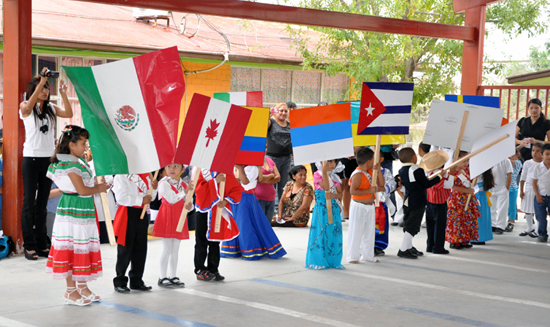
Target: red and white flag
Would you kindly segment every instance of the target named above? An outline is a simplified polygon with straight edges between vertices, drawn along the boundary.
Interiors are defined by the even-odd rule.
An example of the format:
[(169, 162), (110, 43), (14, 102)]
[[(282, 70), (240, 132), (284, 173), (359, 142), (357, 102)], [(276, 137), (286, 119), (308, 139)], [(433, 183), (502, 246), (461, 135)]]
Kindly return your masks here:
[(360, 105), (360, 109), (358, 127), (357, 134), (362, 136), (362, 132), (379, 116), (386, 110), (385, 106), (382, 103), (376, 96), (366, 83), (363, 83), (362, 93)]
[(232, 104), (195, 93), (192, 99), (183, 127), (174, 161), (179, 163), (227, 174), (233, 174), (233, 169), (252, 111)]

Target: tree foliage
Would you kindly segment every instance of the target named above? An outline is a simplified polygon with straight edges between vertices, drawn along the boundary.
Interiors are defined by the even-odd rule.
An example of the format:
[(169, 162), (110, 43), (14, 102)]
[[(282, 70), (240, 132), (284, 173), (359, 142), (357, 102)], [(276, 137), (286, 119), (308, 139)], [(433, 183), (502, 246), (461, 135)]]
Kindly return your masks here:
[[(456, 88), (451, 79), (461, 72), (462, 41), (337, 29), (316, 27), (303, 27), (289, 26), (288, 30), (299, 54), (304, 58), (304, 68), (309, 69), (324, 69), (328, 74), (345, 73), (353, 80), (348, 95), (358, 94), (363, 81), (415, 82), (415, 89), (413, 107), (418, 104), (429, 104), (432, 99), (451, 92)], [(460, 25), (464, 25), (464, 14), (454, 14), (451, 0), (299, 0), (299, 6), (310, 8), (437, 23)], [(546, 30), (548, 24), (545, 18), (548, 6), (548, 0), (507, 0), (488, 7), (487, 21), (492, 23), (512, 37), (526, 31), (533, 35), (539, 34)], [(320, 32), (320, 39), (307, 34), (307, 29)]]
[(530, 48), (530, 55), (529, 55), (531, 63), (532, 69), (535, 71), (550, 69), (550, 39), (541, 48), (532, 46)]

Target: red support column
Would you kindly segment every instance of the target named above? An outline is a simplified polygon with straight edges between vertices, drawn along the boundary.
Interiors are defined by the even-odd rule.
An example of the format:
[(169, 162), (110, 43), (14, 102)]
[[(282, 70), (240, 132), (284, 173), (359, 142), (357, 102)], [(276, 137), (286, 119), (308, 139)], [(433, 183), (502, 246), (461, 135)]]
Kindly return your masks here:
[(4, 90), (3, 114), (4, 118), (4, 129), (3, 136), (4, 140), (3, 165), (3, 218), (2, 227), (6, 235), (11, 236), (16, 243), (18, 252), (21, 252), (22, 240), (21, 223), (20, 225), (23, 196), (23, 187), (21, 170), (22, 156), (22, 145), (24, 141), (24, 128), (22, 122), (19, 118), (19, 105), (27, 84), (31, 77), (32, 50), (31, 15), (32, 1), (26, 0), (3, 0), (4, 50), (4, 72), (3, 76)]
[(477, 95), (478, 86), (482, 84), (483, 54), (486, 14), (486, 6), (480, 6), (478, 7), (465, 10), (465, 25), (473, 27), (476, 29), (476, 38), (472, 41), (464, 41), (463, 46), (462, 72), (461, 95)]

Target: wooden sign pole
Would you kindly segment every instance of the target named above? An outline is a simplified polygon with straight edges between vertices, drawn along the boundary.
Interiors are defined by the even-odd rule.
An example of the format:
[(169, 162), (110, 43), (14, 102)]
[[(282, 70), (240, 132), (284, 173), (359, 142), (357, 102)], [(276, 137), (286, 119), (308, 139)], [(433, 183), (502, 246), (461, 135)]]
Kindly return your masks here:
[[(448, 170), (469, 159), (493, 146), (506, 139), (510, 136), (509, 134), (505, 134), (491, 142), (463, 157), (454, 162), (448, 167), (443, 170)], [(436, 174), (435, 174), (427, 178), (431, 180), (431, 179), (435, 178)]]
[[(467, 200), (465, 204), (465, 209), (463, 210), (467, 211), (469, 206), (470, 201), (472, 196), (472, 194), (469, 194)], [(475, 177), (472, 182), (471, 187), (472, 188), (474, 188), (477, 182), (477, 177)]]
[(176, 230), (178, 233), (181, 232), (184, 226), (188, 212), (186, 208), (189, 203), (192, 203), (193, 199), (193, 197), (197, 184), (199, 176), (201, 173), (200, 169), (198, 169), (193, 176), (192, 180), (193, 190), (192, 190), (187, 193), (185, 202), (181, 213), (180, 216)]
[[(149, 207), (149, 204), (145, 205), (144, 204), (143, 209), (140, 218), (141, 219), (143, 219), (148, 207)], [(152, 180), (151, 181), (151, 182), (157, 179), (157, 175), (158, 177), (159, 170), (156, 170)], [(149, 188), (148, 196), (149, 195), (151, 195), (153, 190), (152, 185)]]
[[(328, 180), (329, 186), (329, 190), (325, 191), (326, 209), (327, 209), (328, 223), (331, 224), (333, 223), (332, 203), (331, 201), (332, 200), (328, 198), (328, 194), (330, 193), (330, 186), (331, 182), (330, 177), (329, 175), (329, 182)], [(323, 165), (327, 164), (327, 161), (323, 161), (322, 164)]]
[(459, 155), (461, 146), (462, 140), (464, 136), (465, 129), (467, 122), (469, 114), (469, 111), (465, 111), (463, 115), (463, 118), (461, 127), (457, 141), (457, 145), (456, 145), (453, 157), (453, 162), (457, 160)]
[[(374, 155), (374, 164), (378, 164), (380, 162), (380, 158), (381, 140), (382, 135), (377, 135), (376, 138), (376, 145)], [(373, 175), (373, 186), (376, 187), (377, 185), (378, 170), (374, 170)], [(375, 207), (379, 207), (379, 198), (376, 193), (374, 194), (375, 200)]]
[[(221, 216), (223, 209), (218, 207), (216, 208), (215, 227), (215, 232), (218, 233), (220, 232), (221, 222)], [(225, 181), (223, 181), (219, 183), (219, 188), (220, 202), (224, 201), (225, 185)], [(222, 175), (225, 176), (225, 174)]]
[[(101, 192), (103, 193), (100, 193), (100, 197), (103, 208), (105, 221), (105, 224), (110, 245), (112, 246), (116, 245), (116, 241), (113, 228), (110, 211), (107, 198), (105, 192)], [(100, 177), (96, 177), (97, 182), (100, 183)]]

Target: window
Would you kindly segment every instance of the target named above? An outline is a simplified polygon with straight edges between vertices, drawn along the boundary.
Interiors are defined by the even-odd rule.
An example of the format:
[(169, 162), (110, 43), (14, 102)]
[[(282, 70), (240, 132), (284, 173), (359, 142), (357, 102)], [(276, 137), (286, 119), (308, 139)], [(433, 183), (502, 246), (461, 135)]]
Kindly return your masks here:
[(239, 92), (256, 91), (261, 90), (261, 69), (247, 68), (235, 67), (231, 66), (231, 83), (230, 92)]
[(271, 106), (278, 103), (291, 101), (291, 80), (292, 76), (291, 71), (285, 70), (280, 70), (264, 69), (262, 79), (262, 87), (265, 107)]

